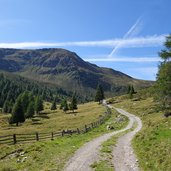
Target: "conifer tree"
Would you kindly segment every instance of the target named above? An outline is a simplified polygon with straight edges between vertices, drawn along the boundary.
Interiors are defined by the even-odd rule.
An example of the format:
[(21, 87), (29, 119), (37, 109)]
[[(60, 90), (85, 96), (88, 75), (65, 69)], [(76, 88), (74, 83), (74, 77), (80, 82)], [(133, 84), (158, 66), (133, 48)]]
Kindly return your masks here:
[(157, 88), (156, 90), (157, 98), (161, 105), (163, 109), (171, 109), (171, 33), (170, 35), (166, 37), (166, 42), (163, 44), (165, 45), (165, 49), (160, 52), (159, 55), (163, 60), (160, 65), (159, 68), (157, 76), (157, 82), (156, 86)]
[(55, 97), (52, 103), (51, 110), (56, 110), (57, 109), (56, 104), (56, 97)]
[(133, 94), (135, 94), (135, 91), (133, 85), (132, 86), (131, 84), (130, 89), (129, 95), (131, 99), (133, 98)]
[(35, 110), (38, 115), (39, 113), (39, 112), (43, 110), (43, 101), (41, 97), (39, 96), (37, 96), (35, 100)]
[(26, 90), (23, 94), (22, 92), (21, 99), (24, 113), (26, 113), (29, 103), (29, 94)]
[(131, 89), (131, 85), (128, 85), (127, 92), (127, 94), (129, 94)]
[(71, 102), (69, 106), (70, 110), (74, 111), (73, 112), (73, 114), (75, 109), (76, 111), (77, 107), (77, 101), (75, 93), (72, 97)]
[(4, 113), (8, 113), (8, 108), (9, 102), (6, 100), (4, 103), (3, 107), (3, 111)]
[(133, 98), (133, 94), (135, 94), (136, 93), (134, 89), (133, 85), (128, 85), (128, 89), (127, 93), (129, 94), (129, 98), (132, 99)]
[(21, 123), (25, 121), (25, 119), (22, 103), (22, 99), (21, 94), (17, 99), (13, 107), (12, 114), (12, 116), (10, 120), (10, 123), (16, 123), (16, 126), (18, 126), (18, 123)]
[(99, 102), (100, 105), (100, 103), (104, 98), (104, 92), (102, 87), (99, 83), (96, 90), (95, 101), (98, 102)]
[(35, 112), (34, 107), (34, 103), (32, 102), (30, 102), (27, 109), (26, 114), (25, 113), (26, 118), (32, 118), (33, 117)]
[(63, 103), (63, 107), (62, 108), (65, 113), (66, 113), (67, 110), (68, 112), (69, 107), (68, 109), (68, 104), (66, 99), (64, 99)]
[(65, 102), (64, 103), (65, 99), (62, 99), (60, 105), (60, 109), (63, 109), (64, 104)]

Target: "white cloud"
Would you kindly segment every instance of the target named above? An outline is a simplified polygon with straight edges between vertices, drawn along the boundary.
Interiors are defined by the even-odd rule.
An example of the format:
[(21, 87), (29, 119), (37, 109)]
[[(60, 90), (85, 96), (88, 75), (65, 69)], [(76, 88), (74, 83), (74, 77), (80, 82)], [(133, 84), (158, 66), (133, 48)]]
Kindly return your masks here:
[[(142, 28), (141, 19), (141, 17), (139, 18), (138, 19), (135, 23), (135, 24), (131, 26), (131, 27), (126, 33), (123, 37), (123, 39), (126, 39), (134, 36), (138, 34)], [(116, 54), (117, 51), (121, 48), (122, 48), (123, 44), (120, 42), (113, 48), (112, 52), (107, 56), (110, 58), (115, 54)]]
[(60, 47), (73, 46), (92, 47), (107, 47), (112, 48), (120, 44), (121, 47), (122, 45), (122, 48), (127, 48), (146, 47), (152, 47), (161, 46), (165, 40), (165, 36), (167, 35), (153, 35), (155, 36), (140, 37), (121, 39), (108, 40), (94, 41), (88, 41), (70, 42), (55, 42), (50, 43), (42, 42), (28, 42), (10, 43), (0, 43), (0, 48), (32, 48), (49, 47)]
[(85, 61), (92, 62), (132, 62), (136, 63), (140, 62), (138, 63), (147, 62), (158, 62), (162, 60), (158, 57), (114, 57), (112, 58), (94, 58), (84, 59)]

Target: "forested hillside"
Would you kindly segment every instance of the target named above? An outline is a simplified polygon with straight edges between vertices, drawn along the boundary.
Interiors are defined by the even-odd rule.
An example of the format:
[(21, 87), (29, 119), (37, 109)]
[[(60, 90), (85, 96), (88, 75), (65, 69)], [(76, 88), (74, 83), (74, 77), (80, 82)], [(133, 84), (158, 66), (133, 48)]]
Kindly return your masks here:
[(69, 91), (75, 92), (81, 96), (85, 99), (92, 100), (92, 96), (94, 98), (96, 88), (99, 83), (103, 86), (106, 96), (109, 97), (125, 93), (127, 90), (127, 86), (130, 84), (134, 85), (138, 89), (148, 87), (154, 83), (152, 82), (135, 79), (121, 72), (108, 68), (100, 67), (85, 61), (81, 58), (74, 52), (69, 51), (65, 49), (55, 48), (51, 48), (49, 49), (23, 50), (21, 49), (0, 49), (0, 70), (8, 72), (22, 76), (29, 79), (35, 80), (41, 82), (45, 84), (52, 84), (64, 90)]
[(40, 96), (46, 101), (51, 101), (55, 98), (53, 97), (58, 97), (58, 101), (64, 97), (71, 97), (72, 95), (72, 93), (71, 92), (67, 92), (61, 89), (62, 88), (57, 88), (57, 87), (44, 84), (44, 85), (38, 82), (29, 80), (20, 76), (15, 75), (7, 73), (2, 73), (1, 71), (0, 76), (0, 108), (3, 108), (4, 106), (4, 105), (9, 107), (8, 112), (11, 112), (12, 107), (15, 101), (20, 94), (26, 91), (30, 92), (31, 93), (35, 96)]

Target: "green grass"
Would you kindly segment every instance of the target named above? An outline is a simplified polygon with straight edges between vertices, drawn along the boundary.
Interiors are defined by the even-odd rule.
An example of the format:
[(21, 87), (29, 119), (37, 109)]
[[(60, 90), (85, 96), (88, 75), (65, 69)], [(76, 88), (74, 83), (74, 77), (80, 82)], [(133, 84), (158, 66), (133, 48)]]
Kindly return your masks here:
[(171, 148), (171, 118), (167, 118), (163, 117), (164, 111), (158, 111), (156, 107), (157, 106), (153, 99), (154, 98), (144, 98), (134, 101), (134, 99), (132, 100), (126, 98), (126, 96), (122, 96), (122, 97), (117, 98), (116, 97), (114, 106), (125, 109), (129, 112), (139, 116), (142, 119), (143, 123), (143, 127), (141, 131), (137, 134), (133, 141), (133, 145), (139, 160), (140, 167), (145, 171), (170, 171), (171, 169), (171, 154), (170, 156)]
[[(118, 114), (112, 114), (110, 118), (103, 124), (89, 132), (85, 134), (76, 135), (70, 136), (66, 136), (57, 138), (53, 141), (36, 142), (24, 144), (18, 144), (9, 146), (7, 145), (3, 145), (1, 146), (0, 155), (1, 160), (0, 161), (0, 166), (1, 170), (23, 170), (25, 169), (30, 171), (49, 170), (53, 169), (55, 170), (59, 170), (61, 171), (64, 166), (64, 165), (78, 148), (79, 148), (85, 143), (105, 133), (109, 132), (111, 132), (106, 130), (106, 127), (109, 123), (113, 125), (115, 122), (117, 115)], [(84, 111), (89, 114), (89, 121), (87, 118), (87, 122), (91, 122), (93, 118), (99, 117), (99, 115), (103, 115), (104, 109), (103, 107), (98, 105), (98, 104), (93, 103), (91, 104), (86, 104), (81, 107), (80, 106), (80, 111)], [(25, 155), (28, 158), (23, 162), (17, 162), (18, 159), (22, 160)], [(68, 115), (65, 117), (75, 117), (74, 115), (69, 116), (69, 114), (65, 114), (61, 113), (64, 115)], [(97, 107), (96, 110), (92, 110), (93, 105)], [(71, 125), (73, 124), (68, 122), (67, 120), (65, 123), (67, 127), (67, 123)], [(24, 152), (24, 156), (20, 156), (20, 152)], [(80, 117), (80, 122), (83, 123), (82, 117)], [(93, 111), (95, 114), (97, 110), (97, 114), (93, 117)], [(119, 126), (116, 126), (116, 129), (119, 129)], [(47, 127), (44, 129), (46, 130), (49, 128)], [(88, 105), (90, 107), (84, 107)], [(20, 128), (23, 126), (24, 128), (24, 124)], [(84, 115), (83, 112), (82, 115)]]

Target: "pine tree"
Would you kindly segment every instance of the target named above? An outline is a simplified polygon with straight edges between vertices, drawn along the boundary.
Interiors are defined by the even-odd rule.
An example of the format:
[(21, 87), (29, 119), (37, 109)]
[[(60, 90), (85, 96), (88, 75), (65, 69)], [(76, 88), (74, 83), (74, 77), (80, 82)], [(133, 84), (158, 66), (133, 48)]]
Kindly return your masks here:
[(133, 98), (133, 94), (135, 94), (135, 91), (133, 85), (131, 85), (130, 87), (130, 91), (129, 94), (131, 100)]
[(68, 112), (69, 107), (68, 109), (68, 104), (66, 99), (64, 99), (63, 103), (63, 107), (62, 108), (65, 113), (66, 113), (67, 110)]
[(100, 103), (104, 98), (104, 92), (102, 87), (99, 83), (96, 90), (95, 101), (98, 102), (99, 102), (100, 105)]
[(41, 97), (39, 96), (37, 96), (35, 100), (35, 110), (37, 114), (41, 111), (43, 110), (43, 101)]
[(132, 99), (133, 98), (133, 94), (135, 94), (136, 93), (134, 89), (133, 85), (128, 85), (128, 89), (127, 93), (129, 94), (129, 98)]
[(160, 53), (159, 51), (159, 55), (164, 61), (165, 62), (169, 62), (171, 58), (171, 33), (170, 35), (166, 37), (166, 40), (164, 44), (165, 45), (165, 49), (163, 51), (162, 49)]
[(32, 118), (33, 117), (35, 112), (34, 107), (34, 103), (32, 102), (30, 102), (27, 109), (25, 116), (27, 118)]
[(8, 113), (9, 102), (6, 100), (4, 103), (3, 107), (3, 111), (4, 113)]
[(129, 94), (131, 89), (131, 85), (128, 85), (127, 92), (127, 94)]
[(16, 123), (16, 126), (18, 126), (18, 123), (21, 123), (25, 121), (25, 119), (22, 103), (22, 99), (21, 94), (17, 99), (13, 107), (12, 114), (12, 116), (10, 120), (10, 123)]
[(56, 104), (56, 99), (55, 97), (52, 103), (51, 110), (56, 110), (57, 109)]
[(23, 109), (24, 113), (26, 113), (29, 103), (29, 93), (27, 92), (23, 92), (25, 93), (22, 93), (21, 97)]
[(75, 110), (78, 109), (77, 106), (77, 101), (75, 93), (72, 97), (71, 102), (69, 106), (70, 110), (72, 110), (74, 114), (74, 109)]
[(163, 109), (171, 109), (171, 35), (170, 35), (166, 37), (166, 42), (164, 43), (165, 47), (166, 48), (159, 53), (160, 56), (163, 60), (160, 65), (159, 68), (157, 76), (157, 81), (156, 88), (157, 86), (156, 92), (158, 101), (160, 102)]
[(60, 109), (63, 109), (65, 101), (65, 99), (62, 99), (60, 105)]

